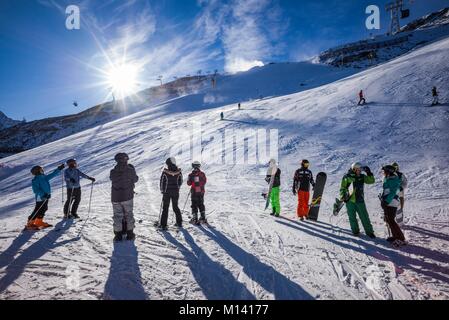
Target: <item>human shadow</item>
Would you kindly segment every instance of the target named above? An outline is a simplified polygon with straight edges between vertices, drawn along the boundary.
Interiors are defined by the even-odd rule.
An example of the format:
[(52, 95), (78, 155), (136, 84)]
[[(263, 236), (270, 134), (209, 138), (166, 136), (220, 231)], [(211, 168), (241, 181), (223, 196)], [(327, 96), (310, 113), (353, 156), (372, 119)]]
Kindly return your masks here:
[(226, 118), (221, 121), (224, 121), (233, 122), (245, 124), (252, 125), (258, 125), (259, 123), (255, 121), (254, 122), (246, 121), (236, 120), (226, 119)]
[(407, 226), (407, 225), (403, 227), (405, 228), (403, 229), (408, 230), (423, 234), (424, 235), (435, 238), (445, 241), (449, 241), (449, 235), (437, 232), (423, 228), (416, 226)]
[(195, 242), (191, 236), (187, 231), (182, 230), (185, 239), (191, 248), (192, 252), (188, 250), (185, 246), (168, 233), (165, 233), (164, 236), (172, 245), (176, 246), (183, 255), (194, 277), (205, 296), (207, 300), (255, 300), (256, 298), (246, 287), (245, 285), (237, 280), (230, 271), (221, 264), (212, 260)]
[[(54, 230), (49, 230), (47, 234), (24, 250), (16, 259), (9, 259), (9, 263), (6, 269), (6, 273), (0, 280), (0, 293), (4, 292), (14, 281), (18, 279), (28, 265), (32, 262), (40, 258), (49, 251), (65, 245), (71, 242), (78, 241), (79, 237), (74, 238), (58, 242), (57, 241), (64, 233), (63, 231), (68, 230), (74, 222), (71, 220), (64, 220), (55, 225)], [(26, 231), (22, 238), (20, 235), (18, 241), (10, 251), (12, 253), (14, 249), (19, 250), (19, 245), (23, 245), (27, 237), (26, 233), (33, 233), (33, 231)]]
[(25, 232), (21, 232), (19, 236), (15, 238), (8, 248), (0, 254), (0, 268), (2, 268), (8, 265), (13, 261), (14, 261), (14, 258), (19, 251), (21, 247), (27, 243), (31, 238), (33, 236), (33, 232), (27, 231), (23, 231)]
[(109, 274), (104, 290), (102, 298), (106, 300), (148, 300), (149, 298), (142, 283), (140, 268), (138, 262), (138, 251), (133, 241), (124, 241), (122, 242), (114, 242), (114, 247), (111, 259)]
[(370, 105), (378, 106), (382, 107), (401, 107), (418, 108), (422, 108), (429, 107), (431, 103), (427, 104), (414, 102), (407, 103), (409, 102), (396, 103), (386, 102), (380, 102), (376, 101), (378, 102), (371, 102)]
[(310, 300), (314, 299), (309, 293), (296, 283), (277, 271), (271, 266), (260, 261), (257, 257), (241, 248), (216, 229), (212, 230), (200, 227), (201, 230), (221, 247), (237, 262), (242, 266), (245, 273), (250, 279), (258, 284), (266, 290), (274, 295), (274, 299), (281, 300)]
[(435, 263), (428, 262), (421, 259), (403, 255), (402, 252), (411, 253), (421, 256), (428, 259), (435, 260), (445, 263), (449, 260), (449, 255), (432, 250), (413, 245), (407, 245), (399, 250), (395, 249), (389, 249), (382, 246), (387, 242), (384, 240), (378, 239), (370, 241), (363, 241), (362, 239), (351, 236), (349, 237), (327, 232), (321, 229), (315, 228), (310, 225), (304, 226), (279, 220), (276, 220), (277, 223), (284, 225), (315, 237), (332, 243), (343, 248), (367, 255), (379, 260), (379, 255), (390, 260), (398, 266), (404, 269), (408, 269), (444, 282), (449, 284), (449, 268), (438, 265)]

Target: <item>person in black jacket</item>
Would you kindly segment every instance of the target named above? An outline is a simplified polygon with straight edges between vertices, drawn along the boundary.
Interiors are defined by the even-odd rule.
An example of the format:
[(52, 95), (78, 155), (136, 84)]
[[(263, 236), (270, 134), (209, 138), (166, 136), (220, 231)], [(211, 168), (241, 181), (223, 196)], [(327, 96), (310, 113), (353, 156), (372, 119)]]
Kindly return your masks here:
[(309, 169), (310, 164), (309, 161), (304, 159), (301, 163), (301, 167), (296, 171), (294, 176), (293, 183), (292, 191), (295, 196), (297, 195), (298, 197), (297, 216), (302, 220), (308, 216), (309, 210), (310, 188), (310, 185), (315, 186), (315, 184), (312, 172)]
[(164, 230), (168, 229), (167, 228), (168, 212), (171, 201), (173, 210), (176, 216), (176, 227), (182, 227), (182, 218), (181, 211), (178, 206), (179, 194), (179, 190), (183, 182), (182, 172), (176, 165), (176, 159), (172, 157), (166, 160), (167, 169), (166, 167), (161, 174), (160, 183), (160, 190), (163, 195), (162, 203), (163, 201), (162, 212), (159, 227)]
[(135, 240), (135, 235), (133, 231), (135, 226), (135, 222), (133, 214), (133, 207), (134, 191), (135, 183), (139, 180), (134, 167), (130, 164), (128, 164), (129, 156), (125, 153), (119, 153), (114, 157), (117, 164), (110, 172), (110, 180), (112, 181), (111, 198), (113, 207), (114, 235), (115, 233), (114, 241), (121, 241), (124, 233), (126, 233), (128, 240)]

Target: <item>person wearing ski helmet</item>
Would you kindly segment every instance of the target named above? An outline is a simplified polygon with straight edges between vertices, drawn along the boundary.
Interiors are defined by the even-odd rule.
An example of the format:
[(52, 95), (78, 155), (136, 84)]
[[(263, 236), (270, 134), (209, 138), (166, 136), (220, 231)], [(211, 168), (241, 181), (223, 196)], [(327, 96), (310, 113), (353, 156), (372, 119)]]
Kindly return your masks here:
[(273, 180), (271, 191), (267, 196), (270, 197), (270, 201), (272, 206), (272, 211), (271, 215), (274, 216), (279, 217), (281, 212), (280, 201), (281, 170), (278, 167), (275, 159), (271, 159), (268, 164), (269, 166), (265, 180), (269, 185), (272, 178)]
[(400, 211), (402, 212), (404, 208), (405, 200), (405, 189), (407, 188), (408, 184), (408, 180), (405, 174), (402, 172), (400, 170), (399, 164), (396, 162), (395, 162), (391, 165), (395, 168), (395, 172), (396, 174), (399, 178), (401, 182), (400, 189), (399, 197), (400, 201)]
[(136, 173), (134, 166), (128, 163), (130, 157), (125, 153), (118, 153), (114, 158), (116, 162), (115, 167), (110, 172), (110, 179), (112, 183), (111, 188), (111, 200), (113, 208), (113, 221), (114, 241), (120, 241), (123, 239), (123, 235), (126, 234), (128, 240), (134, 240), (135, 238), (134, 230), (135, 226), (135, 221), (133, 212), (134, 188), (139, 179)]
[(301, 163), (301, 167), (295, 172), (293, 180), (293, 184), (292, 191), (294, 195), (298, 197), (297, 216), (299, 218), (302, 220), (308, 216), (309, 210), (310, 186), (315, 187), (315, 184), (312, 172), (309, 170), (310, 164), (309, 160), (304, 159)]
[[(369, 167), (360, 165), (362, 164), (355, 162), (351, 167), (347, 173), (343, 178), (341, 182), (340, 193), (340, 200), (345, 202), (352, 232), (357, 237), (360, 233), (357, 217), (357, 213), (361, 221), (366, 234), (371, 238), (375, 238), (374, 232), (365, 203), (364, 196), (364, 185), (366, 184), (370, 185), (375, 183), (375, 178)], [(350, 193), (349, 189), (352, 184), (352, 193)], [(363, 170), (366, 174), (362, 174)]]
[(67, 190), (67, 199), (64, 206), (64, 218), (72, 218), (79, 219), (77, 212), (79, 204), (81, 200), (81, 192), (80, 179), (85, 178), (95, 182), (95, 179), (85, 174), (79, 170), (76, 159), (69, 159), (66, 163), (68, 167), (64, 172), (64, 179), (66, 184)]
[(439, 103), (439, 95), (437, 91), (437, 88), (434, 86), (432, 89), (432, 95), (433, 99), (432, 106), (438, 105)]
[(168, 229), (167, 228), (168, 212), (169, 210), (170, 202), (172, 203), (172, 207), (176, 217), (176, 227), (182, 227), (182, 215), (178, 205), (179, 197), (179, 191), (183, 181), (182, 171), (177, 167), (176, 163), (176, 159), (173, 157), (169, 157), (165, 163), (167, 166), (163, 171), (160, 178), (160, 190), (163, 196), (162, 201), (162, 212), (158, 227), (164, 230)]
[(35, 207), (32, 213), (28, 218), (26, 228), (32, 230), (50, 227), (51, 225), (43, 221), (45, 214), (48, 209), (48, 203), (51, 196), (51, 189), (50, 180), (57, 176), (64, 168), (64, 164), (60, 164), (51, 174), (45, 175), (44, 170), (41, 166), (35, 166), (31, 169), (31, 173), (34, 177), (32, 180), (32, 189), (35, 196)]
[(387, 241), (391, 242), (395, 245), (401, 245), (405, 240), (404, 235), (396, 221), (396, 215), (397, 209), (400, 205), (399, 195), (400, 193), (401, 180), (396, 173), (396, 169), (391, 165), (387, 165), (382, 168), (383, 173), (385, 177), (383, 183), (383, 191), (381, 197), (381, 206), (384, 211), (384, 217), (387, 224), (391, 231), (392, 236), (387, 239)]
[[(207, 223), (205, 212), (204, 198), (205, 192), (205, 187), (207, 180), (205, 173), (201, 169), (201, 163), (195, 160), (192, 164), (192, 171), (189, 175), (187, 181), (187, 185), (191, 187), (191, 202), (192, 216), (191, 223), (196, 224)], [(198, 221), (198, 210), (200, 213), (200, 218)]]
[(359, 100), (358, 104), (359, 106), (362, 105), (366, 104), (366, 100), (364, 96), (363, 90), (360, 90), (359, 95)]

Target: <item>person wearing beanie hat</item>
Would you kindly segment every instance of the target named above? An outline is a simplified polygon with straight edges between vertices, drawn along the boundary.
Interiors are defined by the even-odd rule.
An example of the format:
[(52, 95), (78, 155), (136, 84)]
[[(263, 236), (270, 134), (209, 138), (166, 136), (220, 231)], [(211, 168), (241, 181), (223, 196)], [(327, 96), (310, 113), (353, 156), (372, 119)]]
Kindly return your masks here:
[(171, 157), (166, 160), (165, 164), (168, 166), (163, 171), (160, 178), (160, 190), (163, 196), (162, 203), (162, 212), (158, 226), (161, 229), (166, 230), (167, 228), (168, 213), (170, 204), (171, 201), (172, 207), (176, 217), (176, 227), (182, 227), (182, 218), (181, 211), (178, 206), (179, 196), (179, 191), (183, 181), (182, 172), (176, 165), (176, 158)]
[(31, 230), (36, 230), (51, 227), (51, 225), (43, 221), (45, 214), (48, 209), (48, 203), (51, 196), (51, 189), (50, 180), (57, 176), (64, 168), (64, 164), (62, 164), (51, 173), (45, 176), (44, 169), (40, 166), (35, 166), (31, 169), (31, 173), (34, 177), (32, 181), (32, 189), (35, 195), (35, 200), (36, 202), (35, 207), (32, 213), (28, 218), (26, 229)]
[(115, 167), (110, 172), (110, 179), (112, 183), (111, 190), (111, 200), (113, 208), (113, 228), (115, 236), (113, 241), (121, 241), (124, 234), (126, 234), (128, 240), (134, 240), (135, 238), (134, 230), (135, 226), (135, 221), (133, 213), (133, 204), (135, 183), (137, 183), (139, 179), (136, 173), (134, 166), (128, 163), (129, 158), (127, 154), (123, 153), (119, 153), (114, 158), (117, 163)]

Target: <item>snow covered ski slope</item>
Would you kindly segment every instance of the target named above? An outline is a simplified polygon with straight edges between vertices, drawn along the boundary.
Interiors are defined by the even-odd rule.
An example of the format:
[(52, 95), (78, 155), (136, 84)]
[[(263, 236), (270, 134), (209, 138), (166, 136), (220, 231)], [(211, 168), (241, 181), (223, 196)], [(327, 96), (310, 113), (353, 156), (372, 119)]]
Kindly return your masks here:
[[(382, 65), (331, 83), (298, 93), (242, 103), (242, 111), (235, 104), (216, 107), (204, 106), (204, 96), (213, 101), (238, 100), (242, 90), (258, 91), (265, 97), (276, 91), (266, 87), (260, 89), (249, 73), (239, 75), (201, 93), (201, 100), (196, 95), (186, 96), (52, 143), (6, 158), (0, 176), (0, 299), (449, 299), (449, 123), (449, 38), (421, 48)], [(282, 170), (281, 184), (281, 218), (274, 218), (263, 212), (264, 200), (259, 194), (265, 190), (266, 163), (248, 164), (214, 164), (204, 155), (203, 168), (208, 176), (206, 207), (212, 227), (188, 227), (180, 232), (159, 233), (151, 227), (159, 214), (161, 196), (158, 187), (161, 169), (172, 145), (181, 143), (189, 136), (178, 129), (192, 131), (199, 122), (204, 137), (203, 148), (212, 142), (211, 136), (238, 129), (277, 129), (279, 133), (279, 166)], [(29, 170), (34, 164), (44, 165), (48, 172), (70, 157), (76, 157), (82, 170), (97, 179), (94, 189), (91, 215), (87, 217), (89, 181), (85, 182), (84, 197), (78, 212), (85, 220), (77, 223), (60, 221), (62, 216), (60, 178), (52, 181), (53, 195), (46, 218), (60, 231), (20, 232), (33, 205)], [(365, 188), (368, 209), (378, 238), (352, 237), (345, 209), (336, 218), (332, 214), (332, 204), (338, 193), (340, 180), (355, 160), (371, 166), (378, 183)], [(140, 179), (137, 185), (134, 210), (137, 223), (135, 242), (113, 243), (109, 172), (114, 165), (114, 154), (127, 151)], [(381, 190), (380, 166), (397, 161), (409, 180), (405, 213), (407, 246), (395, 250), (384, 240), (385, 228), (377, 195)], [(302, 158), (310, 159), (313, 173), (327, 172), (328, 180), (321, 206), (319, 223), (294, 221), (297, 200), (291, 193), (291, 179)], [(431, 108), (430, 90), (435, 84), (439, 89), (443, 105)], [(177, 159), (186, 176), (190, 166), (191, 157), (182, 156)], [(368, 105), (356, 107), (357, 92), (364, 89)], [(182, 206), (189, 190), (183, 185), (180, 200)], [(233, 146), (226, 145), (225, 151), (232, 154)], [(222, 110), (226, 120), (217, 120)], [(287, 64), (283, 76), (289, 77)]]

